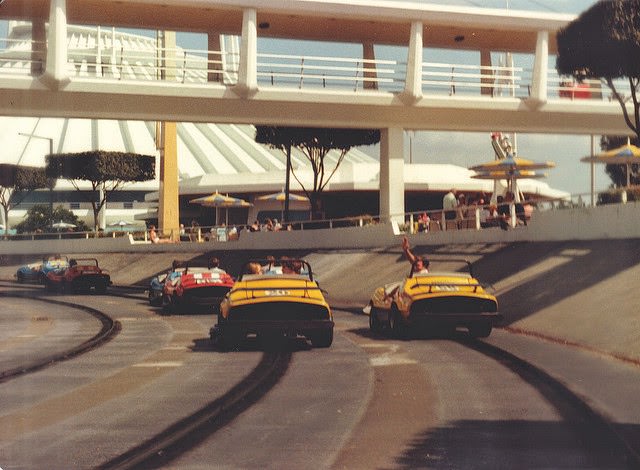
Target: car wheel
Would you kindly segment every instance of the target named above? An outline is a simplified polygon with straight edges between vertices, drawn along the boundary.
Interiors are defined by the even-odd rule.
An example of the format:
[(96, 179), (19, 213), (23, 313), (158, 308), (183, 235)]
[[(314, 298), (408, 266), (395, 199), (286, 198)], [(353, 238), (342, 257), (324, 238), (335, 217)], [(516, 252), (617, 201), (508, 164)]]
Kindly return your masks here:
[(372, 307), (369, 316), (369, 326), (371, 331), (377, 333), (383, 330), (382, 325), (378, 316), (378, 311), (379, 310), (374, 307)]
[(324, 348), (330, 347), (333, 341), (333, 329), (328, 330), (324, 330), (320, 332), (314, 333), (311, 337), (311, 343), (313, 347)]
[(104, 284), (98, 284), (97, 286), (96, 284), (95, 290), (96, 294), (105, 294), (107, 290), (107, 286)]
[(162, 310), (167, 313), (171, 312), (173, 305), (173, 304), (170, 297), (168, 296), (163, 294), (161, 301)]
[(243, 339), (243, 335), (238, 332), (228, 330), (224, 331), (224, 330), (220, 332), (220, 343), (221, 347), (224, 351), (237, 350), (242, 339)]
[(475, 325), (469, 327), (469, 332), (472, 337), (477, 338), (485, 338), (490, 336), (492, 329), (492, 325), (489, 323), (485, 324)]
[(150, 291), (149, 295), (149, 299), (150, 305), (155, 306), (153, 307), (158, 307), (162, 306), (162, 296), (158, 296), (154, 297)]
[(25, 282), (24, 275), (20, 272), (18, 272), (17, 275), (17, 282), (19, 283), (23, 283)]
[(399, 339), (408, 339), (408, 329), (396, 308), (393, 308), (390, 314), (389, 321), (391, 331), (393, 336)]

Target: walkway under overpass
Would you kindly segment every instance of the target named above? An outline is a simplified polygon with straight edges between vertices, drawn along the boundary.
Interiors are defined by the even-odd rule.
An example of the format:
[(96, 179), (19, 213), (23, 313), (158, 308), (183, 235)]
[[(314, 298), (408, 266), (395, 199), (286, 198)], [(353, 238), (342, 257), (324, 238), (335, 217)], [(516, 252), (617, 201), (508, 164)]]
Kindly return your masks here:
[[(607, 98), (597, 82), (589, 99), (575, 99), (574, 89), (550, 67), (555, 49), (555, 32), (574, 18), (568, 15), (456, 7), (412, 3), (300, 0), (268, 3), (257, 0), (129, 0), (29, 0), (4, 3), (0, 8), (0, 18), (32, 23), (31, 54), (22, 71), (7, 73), (0, 67), (0, 114), (10, 116), (40, 116), (154, 120), (166, 122), (205, 122), (373, 128), (382, 128), (380, 184), (381, 216), (403, 213), (404, 130), (510, 131), (573, 134), (629, 134), (618, 103)], [(204, 64), (192, 64), (176, 46), (171, 33), (163, 33), (159, 48), (151, 52), (156, 72), (142, 80), (126, 73), (136, 62), (125, 59), (124, 45), (108, 41), (109, 32), (119, 27), (196, 32), (209, 35)], [(299, 58), (258, 53), (258, 38), (280, 38), (362, 44), (361, 58), (325, 57)], [(87, 46), (87, 61), (69, 61), (67, 46), (67, 24), (101, 25), (105, 30), (105, 42)], [(427, 48), (473, 51), (480, 54), (480, 66), (429, 62)], [(493, 52), (531, 55), (531, 69), (491, 63)], [(375, 46), (401, 47), (407, 58), (402, 62), (376, 59)], [(241, 38), (239, 51), (223, 50), (219, 34), (235, 34)], [(161, 148), (173, 148), (169, 133)], [(173, 183), (165, 180), (164, 188), (170, 190)], [(163, 171), (172, 175), (171, 162)]]

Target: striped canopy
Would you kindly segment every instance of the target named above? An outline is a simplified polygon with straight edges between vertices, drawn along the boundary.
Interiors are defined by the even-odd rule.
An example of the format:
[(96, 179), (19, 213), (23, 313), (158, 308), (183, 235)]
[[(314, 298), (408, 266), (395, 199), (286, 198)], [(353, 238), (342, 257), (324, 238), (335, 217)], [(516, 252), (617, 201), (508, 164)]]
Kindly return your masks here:
[(595, 162), (609, 164), (627, 164), (640, 163), (640, 148), (634, 145), (628, 143), (620, 147), (592, 156), (583, 157), (580, 161), (587, 162)]
[(555, 163), (550, 161), (544, 162), (536, 162), (514, 156), (510, 154), (505, 158), (496, 160), (468, 168), (471, 170), (482, 172), (502, 171), (521, 170), (532, 170), (550, 168), (555, 167)]
[(194, 199), (189, 201), (190, 203), (199, 204), (203, 206), (210, 207), (222, 208), (243, 207), (250, 207), (252, 204), (242, 199), (233, 197), (226, 195), (221, 194), (217, 191), (210, 195)]
[(503, 180), (528, 178), (536, 179), (537, 178), (544, 178), (548, 176), (548, 174), (533, 170), (502, 170), (500, 171), (483, 171), (479, 172), (475, 175), (473, 175), (470, 177), (477, 179)]
[(626, 165), (627, 169), (626, 173), (627, 179), (626, 187), (630, 187), (630, 178), (631, 170), (630, 165), (635, 164), (640, 164), (640, 148), (627, 141), (627, 144), (608, 151), (591, 156), (583, 157), (580, 161), (587, 162), (591, 162), (618, 165)]
[[(256, 200), (267, 201), (272, 201), (283, 202), (287, 199), (286, 194), (284, 190), (277, 193), (270, 194), (257, 197)], [(304, 202), (310, 200), (306, 196), (298, 195), (293, 193), (289, 193), (289, 201), (297, 201)]]

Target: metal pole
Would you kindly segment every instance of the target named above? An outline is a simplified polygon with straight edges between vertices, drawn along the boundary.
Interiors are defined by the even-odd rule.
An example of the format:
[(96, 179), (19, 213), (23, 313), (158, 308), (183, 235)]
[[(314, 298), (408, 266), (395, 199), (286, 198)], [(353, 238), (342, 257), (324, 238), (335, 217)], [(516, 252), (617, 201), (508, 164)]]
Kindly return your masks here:
[[(591, 207), (595, 207), (595, 162), (591, 159), (590, 166), (590, 183), (591, 189), (590, 193), (591, 199)], [(595, 156), (595, 137), (592, 133), (591, 138), (591, 157)]]

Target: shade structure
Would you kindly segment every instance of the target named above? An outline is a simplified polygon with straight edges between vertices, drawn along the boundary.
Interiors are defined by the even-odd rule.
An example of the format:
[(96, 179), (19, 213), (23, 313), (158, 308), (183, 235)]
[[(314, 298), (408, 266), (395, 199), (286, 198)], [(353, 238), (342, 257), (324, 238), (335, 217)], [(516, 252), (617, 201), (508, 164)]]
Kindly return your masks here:
[(550, 161), (544, 162), (537, 162), (508, 154), (506, 158), (496, 160), (471, 167), (468, 169), (480, 172), (505, 171), (530, 170), (545, 169), (555, 167), (555, 163)]
[(640, 148), (627, 142), (625, 145), (591, 156), (581, 158), (581, 162), (596, 163), (600, 163), (616, 165), (627, 165), (626, 178), (627, 178), (626, 187), (630, 187), (630, 182), (631, 164), (640, 164)]
[(221, 194), (217, 191), (210, 195), (190, 200), (189, 203), (199, 204), (206, 207), (212, 207), (216, 208), (216, 225), (219, 220), (219, 208), (225, 208), (225, 224), (228, 225), (228, 209), (238, 207), (250, 207), (252, 204), (242, 199), (226, 195)]
[(247, 202), (242, 199), (233, 197), (226, 195), (221, 194), (217, 191), (211, 195), (193, 199), (188, 202), (198, 204), (208, 207), (214, 207), (218, 208), (223, 207), (245, 207), (251, 204)]
[(55, 229), (63, 229), (74, 228), (77, 226), (74, 224), (65, 222), (61, 220), (62, 221), (57, 222), (52, 224), (51, 227)]
[(503, 180), (501, 179), (515, 179), (532, 178), (530, 179), (544, 178), (548, 176), (547, 174), (539, 171), (529, 170), (516, 170), (514, 171), (502, 171), (480, 172), (475, 175), (470, 176), (476, 179)]
[[(277, 193), (269, 194), (257, 197), (256, 200), (265, 201), (272, 201), (281, 203), (281, 221), (284, 221), (284, 209), (285, 203), (287, 199), (286, 191), (282, 190)], [(296, 194), (290, 192), (288, 196), (289, 202), (308, 202), (309, 198), (305, 196)]]
[(118, 220), (120, 221), (113, 222), (107, 225), (110, 227), (117, 227), (121, 230), (122, 230), (127, 226), (133, 225), (133, 223), (128, 221), (122, 220)]
[(538, 162), (514, 156), (513, 154), (507, 154), (506, 158), (497, 159), (493, 161), (468, 168), (478, 173), (471, 178), (482, 179), (490, 179), (495, 181), (502, 180), (507, 180), (508, 184), (508, 188), (514, 195), (516, 202), (521, 201), (520, 192), (517, 187), (517, 180), (525, 178), (530, 179), (543, 178), (548, 175), (535, 170), (545, 169), (555, 167), (555, 163), (550, 161), (544, 162)]
[[(285, 202), (287, 198), (287, 194), (283, 191), (279, 191), (281, 192), (260, 196), (255, 199), (265, 201), (270, 201)], [(298, 195), (294, 193), (289, 193), (289, 198), (288, 196), (289, 201), (305, 202), (310, 200), (306, 196)]]

